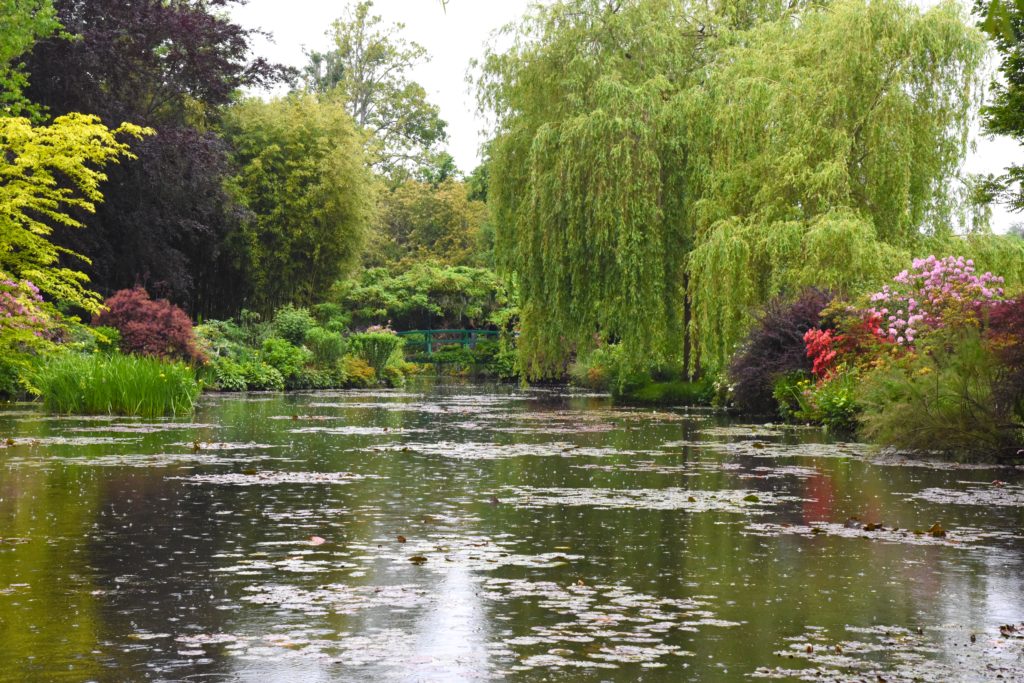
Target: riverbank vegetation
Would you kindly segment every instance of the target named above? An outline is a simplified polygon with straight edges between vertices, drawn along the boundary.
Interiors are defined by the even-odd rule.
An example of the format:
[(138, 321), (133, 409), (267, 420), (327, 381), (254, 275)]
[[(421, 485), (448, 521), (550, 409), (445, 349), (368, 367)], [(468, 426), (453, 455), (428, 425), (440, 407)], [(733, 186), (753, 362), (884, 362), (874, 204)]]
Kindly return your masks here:
[[(992, 201), (1020, 209), (1017, 166), (1003, 176), (973, 177), (962, 172), (972, 121), (980, 115), (989, 131), (1017, 137), (1014, 73), (1020, 21), (1011, 7), (979, 5), (973, 17), (950, 1), (924, 11), (904, 0), (696, 4), (681, 0), (562, 0), (534, 7), (504, 30), (471, 68), (480, 104), (496, 126), (479, 167), (464, 175), (445, 150), (446, 124), (411, 71), (428, 53), (374, 14), (371, 1), (352, 4), (328, 30), (332, 45), (295, 71), (252, 55), (253, 33), (201, 2), (117, 4), (106, 0), (26, 0), (5, 9), (0, 71), (0, 350), (0, 390), (7, 396), (39, 396), (53, 409), (186, 413), (196, 386), (225, 391), (397, 386), (423, 368), (516, 381), (568, 381), (642, 404), (711, 404), (769, 418), (818, 423), (901, 448), (1016, 457), (1022, 444), (1020, 297), (1024, 287), (1024, 238), (988, 228)], [(112, 398), (123, 384), (150, 395), (161, 364), (179, 379), (172, 399)], [(487, 330), (493, 336), (434, 348), (416, 330)], [(986, 101), (983, 62), (993, 45), (1003, 76)], [(95, 396), (83, 395), (74, 369), (95, 380)], [(273, 86), (279, 96), (242, 97), (241, 89)]]
[(190, 415), (200, 391), (200, 386), (191, 367), (181, 362), (163, 362), (140, 355), (72, 353), (54, 355), (40, 366), (34, 380), (46, 408), (59, 414), (76, 414), (127, 415), (148, 418)]
[(741, 401), (760, 404), (769, 389), (781, 417), (820, 423), (837, 429), (858, 430), (871, 441), (904, 449), (947, 452), (963, 457), (989, 456), (1007, 460), (1017, 459), (1024, 442), (1024, 391), (1021, 350), (1024, 345), (1024, 297), (1007, 298), (1002, 276), (977, 272), (970, 258), (918, 259), (877, 292), (851, 302), (836, 298), (829, 302), (814, 292), (783, 308), (797, 324), (790, 329), (806, 328), (801, 340), (793, 333), (766, 354), (765, 371), (751, 372), (752, 359), (764, 336), (763, 325), (752, 337), (730, 373), (737, 380), (732, 390)]

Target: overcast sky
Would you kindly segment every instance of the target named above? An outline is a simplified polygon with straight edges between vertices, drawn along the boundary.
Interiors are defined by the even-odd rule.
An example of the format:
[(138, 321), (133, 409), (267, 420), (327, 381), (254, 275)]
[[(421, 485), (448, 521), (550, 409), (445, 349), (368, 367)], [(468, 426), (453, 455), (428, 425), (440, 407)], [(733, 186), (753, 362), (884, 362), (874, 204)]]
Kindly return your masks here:
[[(448, 0), (446, 9), (442, 8), (440, 0), (375, 0), (373, 11), (389, 23), (402, 22), (406, 26), (404, 36), (423, 45), (431, 56), (430, 61), (418, 67), (413, 76), (427, 91), (432, 102), (440, 106), (442, 116), (448, 123), (448, 149), (462, 171), (469, 172), (477, 165), (486, 122), (477, 116), (474, 98), (466, 81), (466, 73), (471, 59), (479, 57), (492, 31), (522, 16), (531, 0)], [(277, 62), (298, 67), (305, 63), (304, 50), (324, 50), (330, 45), (325, 33), (331, 22), (343, 13), (346, 0), (249, 0), (249, 4), (234, 8), (232, 15), (242, 26), (267, 30), (273, 34), (273, 42), (258, 40), (254, 46), (257, 53)], [(977, 149), (968, 156), (966, 167), (967, 172), (1001, 172), (1010, 161), (1024, 157), (1024, 150), (1009, 139), (989, 140), (980, 137), (975, 140)], [(1001, 233), (1012, 223), (1023, 219), (996, 208), (992, 226)], [(930, 0), (919, 0), (923, 5), (932, 4)]]

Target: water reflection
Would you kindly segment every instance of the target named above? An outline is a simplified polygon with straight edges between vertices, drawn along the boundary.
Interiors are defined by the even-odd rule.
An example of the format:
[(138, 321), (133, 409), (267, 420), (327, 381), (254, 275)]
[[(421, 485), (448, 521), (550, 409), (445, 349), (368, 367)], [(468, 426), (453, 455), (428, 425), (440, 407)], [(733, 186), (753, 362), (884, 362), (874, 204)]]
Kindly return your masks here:
[(613, 409), (601, 398), (499, 387), (442, 384), (404, 391), (207, 397), (192, 422), (51, 418), (22, 407), (0, 413), (0, 673), (0, 680), (125, 680), (368, 681), (563, 680), (642, 681), (782, 679), (869, 680), (1024, 680), (1024, 640), (998, 626), (1024, 621), (1024, 501), (1021, 472), (928, 466), (891, 457), (878, 462), (860, 445), (829, 443), (821, 433), (735, 423), (706, 413)]
[(492, 670), (489, 654), (491, 639), (483, 606), (479, 597), (481, 590), (478, 577), (462, 567), (455, 567), (443, 574), (437, 584), (433, 587), (435, 601), (430, 610), (419, 619), (415, 626), (416, 636), (409, 663), (419, 679), (437, 682), (487, 680)]

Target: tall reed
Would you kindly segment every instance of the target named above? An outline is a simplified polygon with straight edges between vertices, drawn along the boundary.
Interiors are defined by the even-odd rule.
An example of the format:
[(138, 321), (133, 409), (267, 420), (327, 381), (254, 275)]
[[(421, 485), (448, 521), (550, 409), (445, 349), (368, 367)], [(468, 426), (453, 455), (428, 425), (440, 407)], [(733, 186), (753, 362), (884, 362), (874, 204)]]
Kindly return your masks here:
[(192, 368), (180, 362), (169, 362), (141, 356), (114, 354), (68, 354), (54, 356), (39, 368), (35, 381), (47, 410), (64, 414), (113, 414), (151, 418), (192, 414), (200, 389)]

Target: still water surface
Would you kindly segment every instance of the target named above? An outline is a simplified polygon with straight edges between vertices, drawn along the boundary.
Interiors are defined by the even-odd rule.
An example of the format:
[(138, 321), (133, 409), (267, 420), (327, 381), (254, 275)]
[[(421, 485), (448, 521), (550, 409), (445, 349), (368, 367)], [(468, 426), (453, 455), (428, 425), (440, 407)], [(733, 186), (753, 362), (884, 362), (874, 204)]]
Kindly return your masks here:
[(426, 384), (401, 391), (205, 397), (191, 421), (146, 422), (120, 418), (51, 418), (24, 404), (0, 412), (0, 462), (0, 681), (195, 681), (751, 681), (760, 679), (858, 681), (1024, 681), (1024, 472), (986, 468), (941, 468), (874, 454), (858, 444), (830, 443), (820, 432), (744, 424), (706, 413), (612, 408), (604, 397), (483, 385)]

